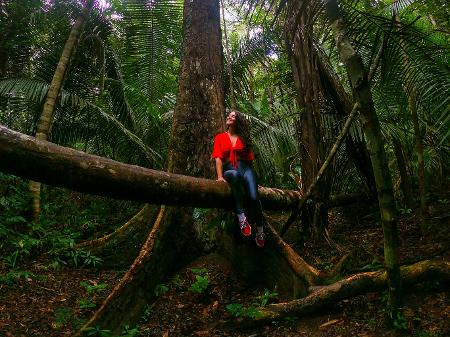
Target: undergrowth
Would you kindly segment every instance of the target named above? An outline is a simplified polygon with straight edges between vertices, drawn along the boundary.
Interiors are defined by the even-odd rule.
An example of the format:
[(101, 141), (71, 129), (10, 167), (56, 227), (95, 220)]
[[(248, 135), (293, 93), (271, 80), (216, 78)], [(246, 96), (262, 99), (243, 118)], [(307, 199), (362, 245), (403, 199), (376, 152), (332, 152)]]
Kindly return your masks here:
[(0, 257), (7, 270), (0, 278), (0, 282), (10, 284), (21, 275), (20, 271), (31, 261), (44, 254), (48, 257), (48, 267), (58, 270), (63, 264), (75, 267), (97, 267), (102, 263), (101, 259), (84, 250), (76, 248), (76, 242), (104, 235), (125, 221), (138, 209), (138, 205), (130, 202), (118, 201), (92, 196), (85, 195), (59, 188), (49, 187), (44, 187), (42, 194), (42, 212), (39, 218), (34, 222), (29, 220), (31, 199), (28, 189), (28, 181), (9, 175), (0, 174)]

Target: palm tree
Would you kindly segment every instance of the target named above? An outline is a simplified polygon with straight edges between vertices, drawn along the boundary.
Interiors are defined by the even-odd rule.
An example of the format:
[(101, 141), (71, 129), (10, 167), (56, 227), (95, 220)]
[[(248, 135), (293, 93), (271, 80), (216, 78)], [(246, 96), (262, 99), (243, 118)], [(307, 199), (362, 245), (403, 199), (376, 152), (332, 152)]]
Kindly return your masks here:
[[(47, 140), (49, 135), (51, 126), (56, 108), (56, 104), (62, 88), (64, 79), (69, 68), (69, 65), (74, 54), (86, 21), (93, 6), (93, 0), (86, 0), (81, 13), (72, 27), (58, 63), (47, 93), (42, 112), (39, 118), (36, 129), (36, 139)], [(39, 182), (31, 181), (29, 183), (29, 187), (32, 197), (32, 217), (36, 220), (40, 213), (40, 192), (41, 186)]]

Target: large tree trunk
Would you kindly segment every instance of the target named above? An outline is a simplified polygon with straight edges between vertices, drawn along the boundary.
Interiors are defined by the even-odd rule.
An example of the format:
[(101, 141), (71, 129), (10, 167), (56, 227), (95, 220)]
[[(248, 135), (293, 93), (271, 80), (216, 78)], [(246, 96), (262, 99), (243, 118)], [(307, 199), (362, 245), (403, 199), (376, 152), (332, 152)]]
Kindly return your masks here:
[[(297, 124), (298, 141), (300, 152), (302, 188), (306, 191), (312, 183), (320, 168), (325, 157), (325, 141), (321, 111), (329, 109), (325, 99), (324, 90), (319, 77), (317, 55), (314, 51), (312, 28), (312, 18), (309, 4), (305, 1), (288, 1), (288, 19), (284, 28), (286, 43), (286, 47), (290, 61), (297, 93), (298, 104), (303, 109)], [(306, 207), (303, 213), (302, 224), (305, 231), (314, 233), (314, 237), (317, 241), (322, 238), (327, 224), (327, 210), (311, 204), (311, 207)], [(312, 199), (323, 202), (328, 199), (330, 191), (328, 180), (326, 176), (314, 189)]]
[(345, 25), (338, 7), (337, 0), (330, 0), (326, 2), (326, 7), (329, 20), (332, 25), (333, 32), (340, 57), (346, 67), (350, 80), (354, 99), (361, 104), (361, 114), (364, 131), (367, 143), (367, 147), (370, 154), (377, 187), (379, 205), (384, 235), (384, 248), (385, 264), (387, 272), (389, 288), (389, 307), (391, 315), (395, 315), (400, 305), (401, 289), (401, 282), (399, 266), (399, 242), (397, 225), (395, 218), (396, 212), (389, 168), (387, 164), (384, 144), (380, 130), (380, 124), (375, 109), (367, 77), (361, 57), (357, 54), (345, 33)]
[[(184, 4), (183, 31), (184, 36), (177, 102), (174, 114), (168, 166), (170, 173), (187, 174), (196, 177), (212, 177), (212, 166), (210, 162), (211, 140), (217, 132), (223, 128), (225, 111), (222, 73), (223, 61), (220, 27), (219, 0), (186, 0)], [(194, 258), (199, 252), (193, 227), (192, 209), (188, 208), (162, 207), (157, 219), (138, 257), (119, 285), (84, 327), (98, 325), (109, 328), (115, 333), (119, 332), (121, 325), (133, 323), (140, 317), (135, 315), (141, 311), (146, 303), (154, 297), (154, 289), (163, 279)], [(196, 182), (206, 181), (206, 179), (196, 179)]]
[[(78, 43), (82, 31), (87, 18), (93, 6), (93, 0), (87, 0), (81, 14), (73, 26), (66, 42), (54, 74), (48, 90), (43, 109), (37, 124), (36, 138), (42, 140), (47, 140), (49, 136), (58, 98), (61, 91), (66, 73), (68, 71), (70, 62)], [(32, 215), (33, 219), (37, 219), (40, 213), (40, 194), (41, 186), (39, 182), (33, 181), (29, 181), (29, 187), (32, 197)]]

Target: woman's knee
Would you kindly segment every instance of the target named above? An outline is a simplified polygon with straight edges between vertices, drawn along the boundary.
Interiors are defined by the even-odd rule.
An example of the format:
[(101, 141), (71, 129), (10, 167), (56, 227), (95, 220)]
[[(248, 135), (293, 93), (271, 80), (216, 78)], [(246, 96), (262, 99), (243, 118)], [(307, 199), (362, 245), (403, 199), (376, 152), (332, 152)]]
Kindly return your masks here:
[(223, 174), (225, 180), (230, 183), (236, 183), (239, 179), (239, 173), (235, 170), (227, 170), (229, 171), (225, 171)]

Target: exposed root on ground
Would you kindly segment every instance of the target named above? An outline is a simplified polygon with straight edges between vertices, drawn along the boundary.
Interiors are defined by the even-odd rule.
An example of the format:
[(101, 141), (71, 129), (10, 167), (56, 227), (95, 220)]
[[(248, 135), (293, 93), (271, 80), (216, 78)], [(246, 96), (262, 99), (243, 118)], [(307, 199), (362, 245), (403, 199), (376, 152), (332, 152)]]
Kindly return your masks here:
[(113, 290), (103, 302), (100, 307), (78, 333), (77, 336), (80, 336), (83, 330), (96, 324), (109, 306), (114, 306), (113, 301), (120, 296), (123, 296), (123, 294), (126, 289), (133, 281), (139, 268), (152, 257), (152, 253), (154, 249), (156, 236), (160, 228), (165, 212), (165, 206), (162, 206), (155, 222), (143, 245), (139, 254), (129, 269), (118, 284), (114, 288)]
[(266, 227), (270, 235), (273, 239), (278, 249), (282, 255), (286, 260), (292, 269), (298, 276), (306, 281), (310, 285), (318, 284), (320, 271), (315, 268), (307, 263), (300, 255), (296, 253), (294, 249), (287, 244), (270, 224), (266, 222), (267, 223)]
[(81, 249), (85, 249), (92, 250), (102, 248), (109, 242), (116, 237), (120, 236), (124, 236), (133, 228), (145, 221), (147, 221), (153, 210), (149, 204), (146, 204), (142, 209), (127, 222), (119, 228), (113, 232), (100, 238), (95, 239), (82, 242), (76, 245), (76, 248)]
[[(386, 271), (378, 271), (376, 272), (371, 272), (356, 274), (328, 286), (318, 287), (314, 287), (315, 291), (303, 298), (284, 303), (272, 304), (261, 309), (262, 315), (255, 320), (262, 321), (271, 320), (292, 315), (305, 315), (313, 313), (326, 306), (344, 299), (367, 293), (381, 290), (387, 288)], [(401, 267), (401, 271), (402, 281), (405, 286), (411, 285), (432, 279), (446, 282), (450, 282), (450, 262), (444, 261), (425, 260), (412, 265)]]

